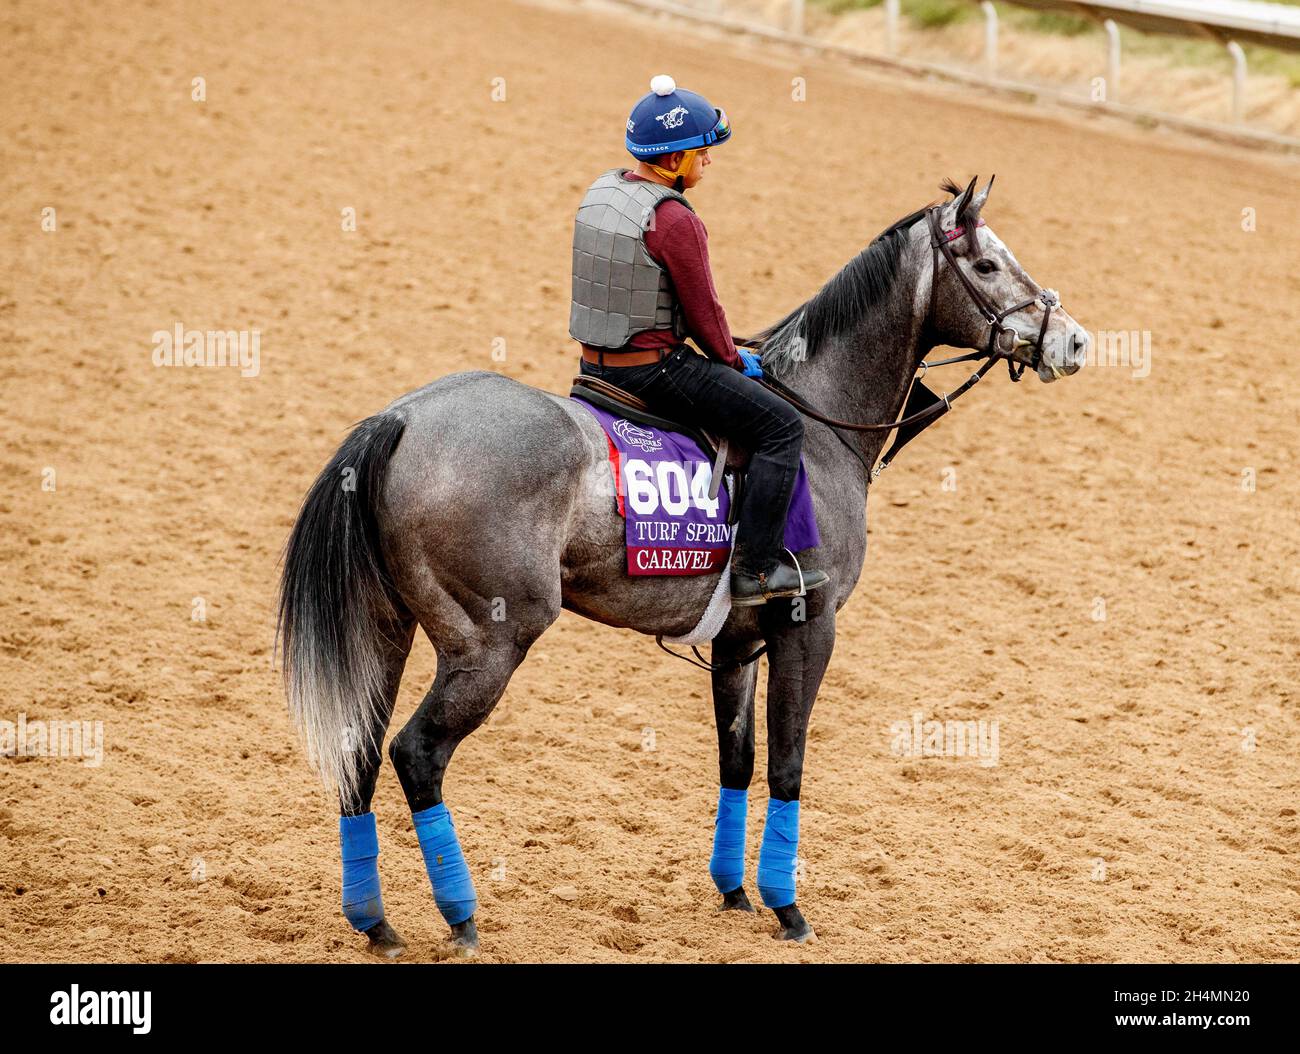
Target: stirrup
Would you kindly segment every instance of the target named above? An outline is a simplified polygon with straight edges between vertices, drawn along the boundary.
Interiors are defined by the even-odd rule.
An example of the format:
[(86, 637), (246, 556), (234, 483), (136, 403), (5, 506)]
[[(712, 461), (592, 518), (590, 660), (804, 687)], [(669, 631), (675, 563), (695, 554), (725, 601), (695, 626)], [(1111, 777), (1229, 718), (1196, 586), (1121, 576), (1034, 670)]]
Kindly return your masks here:
[(799, 593), (796, 595), (801, 597), (807, 595), (806, 583), (802, 569), (794, 553), (787, 548), (782, 550), (789, 555), (795, 569), (799, 576)]

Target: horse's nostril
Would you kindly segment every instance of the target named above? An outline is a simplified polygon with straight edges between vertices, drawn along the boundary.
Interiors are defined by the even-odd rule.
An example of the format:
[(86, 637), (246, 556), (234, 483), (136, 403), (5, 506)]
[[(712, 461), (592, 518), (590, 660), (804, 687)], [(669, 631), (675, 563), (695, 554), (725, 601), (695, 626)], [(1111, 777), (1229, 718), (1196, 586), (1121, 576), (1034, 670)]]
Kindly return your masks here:
[(1073, 375), (1083, 368), (1086, 363), (1086, 358), (1089, 341), (1087, 332), (1077, 330), (1071, 333), (1064, 362), (1062, 364), (1062, 373), (1067, 376)]

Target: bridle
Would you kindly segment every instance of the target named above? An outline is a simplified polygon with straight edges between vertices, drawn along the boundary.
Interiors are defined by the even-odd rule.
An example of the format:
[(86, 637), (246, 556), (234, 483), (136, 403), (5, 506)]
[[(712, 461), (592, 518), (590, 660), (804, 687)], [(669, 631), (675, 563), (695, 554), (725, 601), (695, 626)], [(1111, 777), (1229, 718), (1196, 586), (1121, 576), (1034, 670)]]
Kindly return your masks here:
[[(960, 281), (964, 289), (989, 326), (989, 340), (984, 352), (947, 359), (940, 363), (920, 364), (925, 367), (967, 360), (974, 357), (1001, 357), (1006, 359), (1010, 380), (1018, 383), (1027, 365), (1036, 369), (1041, 365), (1043, 344), (1053, 309), (1059, 307), (1059, 296), (1054, 290), (1041, 289), (1032, 297), (999, 311), (965, 271), (960, 268), (950, 244), (969, 232), (962, 225), (946, 232), (941, 229), (937, 206), (925, 210), (931, 237), (933, 268), (929, 303), (927, 311), (927, 325), (933, 317), (934, 293), (938, 276), (938, 261), (941, 254)], [(1045, 311), (1038, 335), (1032, 346), (1032, 356), (1028, 363), (1015, 357), (1015, 343), (1009, 352), (1000, 348), (1000, 337), (1009, 332), (1018, 340), (1014, 327), (1003, 325), (1008, 316), (1031, 307), (1040, 303)], [(977, 228), (985, 225), (980, 218), (969, 231), (973, 244), (978, 248)]]
[[(925, 325), (932, 328), (935, 292), (938, 283), (940, 255), (958, 277), (964, 290), (989, 327), (988, 343), (983, 349), (931, 362), (922, 361), (916, 366), (923, 378), (930, 368), (985, 358), (979, 369), (953, 391), (936, 396), (918, 378), (913, 381), (901, 417), (893, 422), (869, 423), (846, 422), (821, 414), (779, 379), (765, 375), (759, 382), (787, 401), (807, 417), (827, 425), (864, 466), (874, 481), (903, 446), (950, 408), (952, 403), (982, 379), (1000, 359), (1006, 360), (1011, 381), (1018, 383), (1026, 367), (1038, 368), (1042, 362), (1043, 345), (1053, 309), (1060, 306), (1057, 292), (1042, 288), (1033, 296), (1000, 311), (959, 266), (950, 244), (968, 233), (977, 246), (977, 228), (985, 223), (979, 219), (972, 227), (960, 226), (944, 232), (939, 217), (943, 205), (933, 205), (925, 210), (933, 257), (930, 294)], [(1045, 311), (1029, 360), (1018, 358), (1015, 342), (1009, 351), (1002, 349), (1000, 338), (1007, 333), (1015, 334), (1014, 328), (1004, 324), (1008, 316), (1032, 307), (1040, 303)], [(899, 430), (895, 442), (873, 470), (867, 464), (860, 451), (841, 434), (841, 430), (860, 433), (887, 432)], [(742, 346), (761, 348), (761, 340), (736, 340)]]

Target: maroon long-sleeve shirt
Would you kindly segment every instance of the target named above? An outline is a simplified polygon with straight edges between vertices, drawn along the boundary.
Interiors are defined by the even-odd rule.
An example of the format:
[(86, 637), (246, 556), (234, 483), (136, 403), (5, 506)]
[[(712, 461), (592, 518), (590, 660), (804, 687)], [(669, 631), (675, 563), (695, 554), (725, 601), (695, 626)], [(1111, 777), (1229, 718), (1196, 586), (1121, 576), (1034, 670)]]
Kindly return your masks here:
[[(711, 272), (706, 227), (694, 212), (675, 199), (667, 199), (656, 208), (654, 225), (644, 234), (648, 254), (668, 271), (682, 307), (687, 333), (705, 353), (733, 367), (741, 368), (724, 310), (718, 298)], [(671, 330), (650, 330), (631, 336), (627, 349), (646, 350), (675, 347), (680, 341)], [(621, 178), (643, 182), (641, 177), (627, 171)], [(616, 363), (616, 357), (611, 356), (606, 363)]]

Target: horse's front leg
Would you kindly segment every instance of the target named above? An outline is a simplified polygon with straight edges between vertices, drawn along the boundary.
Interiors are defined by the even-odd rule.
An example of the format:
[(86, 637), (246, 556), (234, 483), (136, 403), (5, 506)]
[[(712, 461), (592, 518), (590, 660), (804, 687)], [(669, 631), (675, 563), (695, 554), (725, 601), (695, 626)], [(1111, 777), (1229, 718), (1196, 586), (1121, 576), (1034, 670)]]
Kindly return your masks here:
[(769, 603), (761, 619), (768, 644), (769, 671), (767, 705), (769, 802), (759, 861), (757, 885), (763, 904), (774, 911), (781, 926), (775, 937), (802, 943), (816, 938), (796, 904), (796, 874), (799, 833), (799, 802), (808, 725), (814, 702), (834, 646), (835, 614), (833, 605), (816, 594), (783, 604)]
[[(723, 898), (719, 910), (755, 911), (743, 887), (748, 793), (754, 770), (754, 698), (757, 675), (757, 661), (716, 670), (712, 673), (712, 688), (719, 749), (720, 792), (718, 801), (713, 850), (709, 866), (710, 874)], [(760, 646), (757, 640), (729, 641), (715, 640), (710, 657), (715, 664), (736, 663), (750, 655)]]

